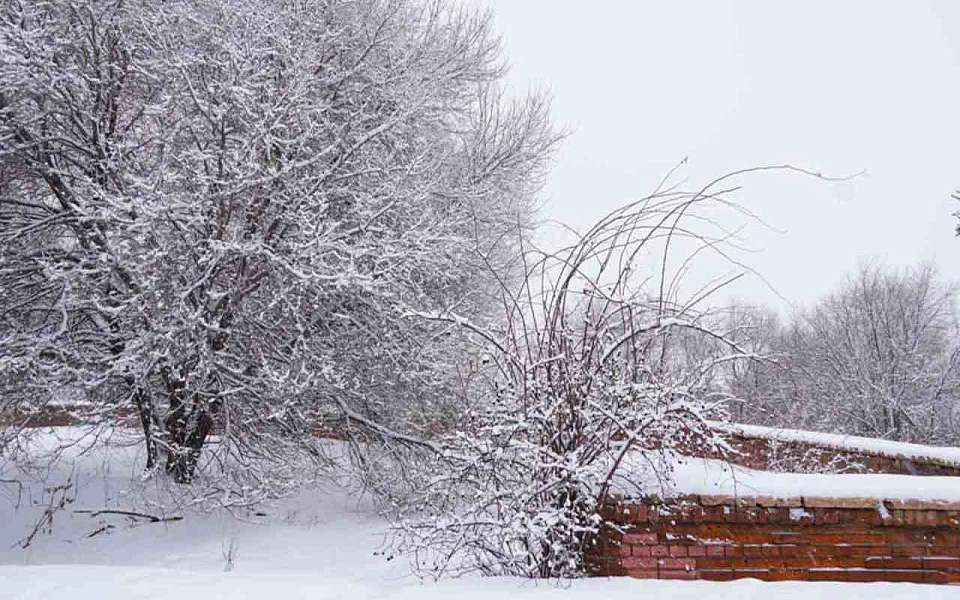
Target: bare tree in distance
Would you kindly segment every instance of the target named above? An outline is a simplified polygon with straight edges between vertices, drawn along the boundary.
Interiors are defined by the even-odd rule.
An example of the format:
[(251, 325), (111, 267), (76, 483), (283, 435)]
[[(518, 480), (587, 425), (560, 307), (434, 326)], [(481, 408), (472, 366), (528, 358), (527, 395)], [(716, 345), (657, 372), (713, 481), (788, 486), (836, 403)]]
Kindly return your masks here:
[(779, 426), (803, 428), (931, 444), (956, 444), (960, 439), (960, 338), (956, 308), (957, 287), (940, 281), (935, 268), (928, 264), (898, 270), (876, 262), (864, 262), (842, 287), (807, 310), (800, 311), (781, 326), (771, 321), (764, 334), (769, 354), (777, 358), (776, 363), (748, 364), (734, 374), (732, 391), (750, 408), (748, 420)]

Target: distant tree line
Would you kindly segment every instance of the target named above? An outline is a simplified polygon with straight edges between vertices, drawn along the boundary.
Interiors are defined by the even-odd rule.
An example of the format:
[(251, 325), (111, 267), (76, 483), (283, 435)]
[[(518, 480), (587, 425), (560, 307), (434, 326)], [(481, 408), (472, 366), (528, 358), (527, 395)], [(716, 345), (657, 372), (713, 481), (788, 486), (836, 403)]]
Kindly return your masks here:
[(876, 263), (864, 263), (841, 287), (813, 305), (782, 318), (767, 308), (738, 307), (728, 316), (748, 345), (766, 359), (734, 364), (723, 383), (737, 399), (729, 408), (733, 420), (783, 427), (827, 431), (929, 444), (960, 445), (960, 319), (957, 312), (957, 286), (943, 282), (930, 264), (899, 270)]

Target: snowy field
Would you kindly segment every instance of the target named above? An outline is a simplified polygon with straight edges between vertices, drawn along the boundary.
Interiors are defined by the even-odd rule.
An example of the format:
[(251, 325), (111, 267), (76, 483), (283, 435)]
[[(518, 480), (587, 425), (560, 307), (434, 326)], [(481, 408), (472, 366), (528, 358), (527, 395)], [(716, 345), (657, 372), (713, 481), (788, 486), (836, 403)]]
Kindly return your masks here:
[[(68, 460), (45, 477), (48, 488), (71, 477), (78, 484), (75, 497), (54, 515), (51, 531), (41, 530), (26, 549), (19, 546), (55, 496), (36, 483), (19, 490), (11, 484), (0, 484), (0, 599), (127, 600), (207, 600), (380, 599), (467, 600), (485, 598), (529, 600), (643, 599), (700, 600), (801, 599), (834, 600), (865, 597), (872, 600), (960, 598), (960, 587), (921, 586), (912, 584), (766, 583), (750, 580), (727, 583), (645, 581), (622, 578), (583, 580), (559, 584), (516, 579), (464, 578), (428, 582), (412, 576), (403, 559), (388, 560), (381, 554), (386, 526), (368, 503), (333, 485), (306, 492), (263, 510), (264, 515), (195, 514), (183, 511), (184, 520), (153, 523), (120, 515), (104, 514), (96, 516), (77, 511), (134, 508), (121, 494), (137, 477), (136, 451), (132, 448), (97, 448)], [(0, 473), (0, 479), (10, 480), (14, 474), (9, 468)]]

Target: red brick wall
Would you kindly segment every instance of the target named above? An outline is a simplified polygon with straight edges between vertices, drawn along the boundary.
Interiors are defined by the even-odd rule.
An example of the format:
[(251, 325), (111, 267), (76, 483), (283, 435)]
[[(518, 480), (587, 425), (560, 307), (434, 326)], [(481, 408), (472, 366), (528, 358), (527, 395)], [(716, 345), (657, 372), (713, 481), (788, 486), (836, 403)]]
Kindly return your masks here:
[(0, 427), (13, 425), (30, 428), (63, 426), (76, 425), (80, 423), (69, 408), (63, 407), (51, 407), (49, 406), (34, 414), (26, 415), (17, 412), (5, 416), (0, 414)]
[(593, 544), (587, 560), (588, 567), (598, 576), (624, 575), (642, 578), (725, 580), (752, 578), (767, 580), (875, 581), (960, 584), (960, 504), (909, 502), (860, 498), (800, 498), (784, 499), (699, 496), (659, 505), (633, 503), (610, 505), (607, 517), (620, 525), (619, 532), (610, 527)]

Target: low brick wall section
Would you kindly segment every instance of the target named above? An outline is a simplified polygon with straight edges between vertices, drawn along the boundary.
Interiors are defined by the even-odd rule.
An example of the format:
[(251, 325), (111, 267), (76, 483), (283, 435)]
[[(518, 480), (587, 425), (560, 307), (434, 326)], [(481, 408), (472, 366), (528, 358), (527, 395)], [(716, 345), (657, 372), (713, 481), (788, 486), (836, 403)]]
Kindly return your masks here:
[(720, 581), (737, 579), (939, 583), (960, 584), (960, 503), (947, 503), (850, 498), (738, 498), (715, 496), (692, 496), (662, 504), (620, 503), (606, 507), (607, 519), (619, 524), (619, 531), (610, 528), (599, 536), (587, 558), (587, 566), (597, 575), (668, 579), (698, 579)]
[[(754, 469), (799, 472), (881, 473), (934, 476), (960, 476), (960, 466), (939, 463), (930, 459), (920, 459), (873, 454), (863, 451), (845, 450), (796, 441), (781, 441), (735, 434), (728, 434), (724, 437), (735, 453), (722, 457), (731, 462)], [(712, 453), (708, 458), (721, 458), (718, 454)]]

